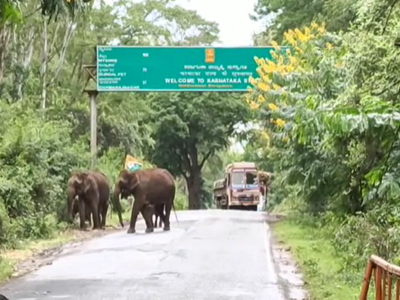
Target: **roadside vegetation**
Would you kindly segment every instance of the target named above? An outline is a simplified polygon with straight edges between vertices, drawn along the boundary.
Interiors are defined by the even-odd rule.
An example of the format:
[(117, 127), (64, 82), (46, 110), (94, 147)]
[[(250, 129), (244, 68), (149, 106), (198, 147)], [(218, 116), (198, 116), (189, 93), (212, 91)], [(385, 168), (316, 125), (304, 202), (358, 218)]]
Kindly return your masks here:
[[(89, 168), (89, 109), (88, 96), (82, 93), (88, 77), (82, 71), (82, 65), (94, 63), (94, 46), (111, 44), (134, 45), (208, 45), (218, 40), (218, 24), (205, 20), (194, 11), (185, 9), (171, 0), (146, 0), (140, 3), (119, 0), (110, 5), (103, 1), (64, 1), (54, 0), (14, 1), (0, 0), (0, 118), (3, 124), (0, 129), (0, 280), (7, 278), (13, 271), (15, 263), (44, 248), (79, 239), (84, 235), (66, 222), (66, 182), (72, 171)], [(234, 135), (234, 124), (248, 119), (250, 110), (237, 94), (169, 93), (101, 93), (98, 98), (98, 151), (97, 168), (106, 173), (112, 185), (123, 166), (126, 153), (145, 161), (145, 167), (155, 165), (169, 169), (176, 178), (178, 188), (175, 209), (197, 209), (209, 207), (212, 199), (210, 188), (219, 164), (223, 163), (219, 151), (230, 145), (228, 137)], [(123, 204), (125, 222), (130, 218), (130, 203)], [(112, 216), (108, 224), (117, 225)]]
[[(258, 59), (258, 77), (252, 80), (252, 87), (247, 96), (248, 103), (259, 122), (260, 128), (254, 135), (246, 148), (245, 159), (257, 161), (261, 168), (274, 173), (269, 200), (269, 211), (287, 214), (286, 220), (273, 225), (276, 235), (291, 248), (301, 267), (313, 299), (357, 299), (367, 261), (371, 254), (375, 254), (393, 263), (399, 263), (400, 225), (400, 195), (399, 174), (400, 149), (399, 136), (400, 128), (399, 101), (400, 49), (395, 45), (399, 37), (400, 15), (400, 4), (393, 0), (390, 4), (385, 1), (317, 1), (301, 7), (291, 0), (259, 0), (254, 17), (260, 20), (282, 10), (265, 31), (254, 38), (258, 45), (273, 45), (276, 50), (275, 63)], [(291, 51), (285, 52), (280, 50), (280, 46), (291, 46)]]

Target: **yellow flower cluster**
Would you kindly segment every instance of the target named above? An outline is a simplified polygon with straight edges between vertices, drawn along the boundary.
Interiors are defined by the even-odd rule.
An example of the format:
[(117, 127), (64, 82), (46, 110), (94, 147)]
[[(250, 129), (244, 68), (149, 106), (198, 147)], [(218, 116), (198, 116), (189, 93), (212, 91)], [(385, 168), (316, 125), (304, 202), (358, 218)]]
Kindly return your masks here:
[[(272, 60), (268, 60), (256, 57), (254, 59), (258, 67), (257, 67), (256, 71), (259, 76), (260, 77), (256, 79), (250, 76), (249, 81), (253, 88), (248, 88), (249, 93), (245, 98), (251, 109), (258, 109), (262, 103), (267, 102), (264, 96), (254, 96), (253, 92), (257, 91), (266, 92), (283, 89), (272, 81), (272, 76), (275, 72), (281, 75), (286, 75), (298, 70), (303, 70), (302, 65), (301, 56), (303, 53), (302, 46), (311, 40), (321, 37), (326, 32), (324, 23), (319, 24), (312, 21), (310, 27), (306, 27), (302, 30), (298, 29), (290, 30), (284, 33), (284, 39), (286, 44), (290, 45), (294, 52), (288, 49), (283, 53), (279, 53), (281, 47), (274, 41), (270, 42), (275, 51), (271, 51)], [(328, 49), (332, 49), (334, 47), (328, 43), (324, 46)], [(282, 90), (282, 94), (286, 93)], [(271, 106), (270, 110), (274, 110)]]
[(269, 103), (268, 106), (270, 110), (274, 111), (278, 110), (278, 108), (275, 104), (271, 103)]
[(310, 27), (305, 27), (303, 31), (302, 31), (298, 29), (290, 30), (284, 33), (285, 41), (294, 48), (297, 53), (303, 54), (303, 50), (299, 47), (302, 44), (306, 43), (311, 40), (321, 36), (322, 35), (326, 32), (325, 25), (325, 23), (317, 24), (316, 22), (312, 22)]
[(285, 123), (285, 121), (279, 118), (275, 120), (273, 118), (271, 121), (272, 124), (275, 124), (279, 127), (284, 127)]

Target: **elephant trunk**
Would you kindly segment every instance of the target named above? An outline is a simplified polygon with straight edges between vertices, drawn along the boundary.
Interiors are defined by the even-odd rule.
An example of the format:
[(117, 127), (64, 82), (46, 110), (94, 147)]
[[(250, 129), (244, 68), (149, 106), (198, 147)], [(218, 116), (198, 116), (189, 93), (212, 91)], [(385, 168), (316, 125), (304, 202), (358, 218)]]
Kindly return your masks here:
[(124, 226), (122, 218), (122, 212), (121, 205), (119, 199), (120, 193), (120, 189), (118, 184), (116, 184), (114, 190), (114, 201), (113, 201), (117, 211), (119, 220), (121, 227), (125, 227)]
[(68, 221), (69, 223), (73, 223), (73, 204), (75, 196), (75, 191), (73, 188), (69, 187), (67, 189), (67, 213)]

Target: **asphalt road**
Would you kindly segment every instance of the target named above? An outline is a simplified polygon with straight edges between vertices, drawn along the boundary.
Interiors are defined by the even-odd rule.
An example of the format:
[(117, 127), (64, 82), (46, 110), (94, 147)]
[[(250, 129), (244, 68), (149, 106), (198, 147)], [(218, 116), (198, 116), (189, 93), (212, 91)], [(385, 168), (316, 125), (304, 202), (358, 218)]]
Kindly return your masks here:
[(206, 300), (247, 300), (258, 299), (283, 300), (277, 281), (277, 276), (272, 262), (267, 228), (262, 212), (207, 210), (178, 212), (178, 223), (176, 223), (174, 213), (171, 214), (171, 231), (167, 232), (157, 229), (152, 234), (145, 234), (143, 220), (138, 221), (137, 234), (126, 234), (127, 228), (118, 232), (83, 243), (78, 247), (58, 256), (53, 263), (23, 277), (13, 280), (0, 288), (0, 292), (12, 300), (58, 299), (113, 300)]

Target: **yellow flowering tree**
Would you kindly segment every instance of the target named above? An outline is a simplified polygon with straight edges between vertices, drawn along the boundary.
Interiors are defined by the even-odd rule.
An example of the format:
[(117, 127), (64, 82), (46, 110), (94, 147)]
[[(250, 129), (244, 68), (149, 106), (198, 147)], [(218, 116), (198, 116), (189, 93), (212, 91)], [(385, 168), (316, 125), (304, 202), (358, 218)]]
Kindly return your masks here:
[[(341, 69), (336, 67), (332, 68), (334, 59), (329, 62), (324, 60), (325, 67), (322, 72), (315, 72), (323, 58), (331, 57), (336, 54), (333, 49), (334, 37), (326, 32), (323, 24), (312, 23), (310, 27), (307, 27), (302, 30), (298, 29), (290, 30), (284, 34), (284, 47), (278, 45), (274, 42), (271, 43), (274, 49), (271, 53), (273, 61), (260, 58), (255, 58), (258, 67), (257, 70), (258, 78), (250, 78), (251, 87), (246, 99), (251, 109), (255, 110), (259, 110), (268, 118), (263, 119), (269, 134), (280, 133), (274, 135), (276, 139), (279, 136), (284, 142), (288, 139), (288, 135), (294, 131), (284, 131), (286, 123), (294, 120), (300, 111), (300, 106), (304, 106), (311, 95), (319, 94), (324, 90), (328, 91), (331, 87), (325, 84), (326, 77), (333, 76), (332, 72), (338, 73)], [(331, 70), (326, 74), (327, 68)], [(308, 122), (302, 125), (310, 124)]]
[[(290, 180), (286, 182), (301, 184), (303, 197), (312, 211), (323, 211), (334, 208), (351, 214), (364, 209), (371, 197), (392, 197), (394, 190), (379, 183), (385, 179), (384, 157), (382, 153), (386, 151), (391, 152), (390, 147), (394, 132), (400, 120), (393, 112), (394, 106), (376, 92), (376, 83), (381, 80), (384, 92), (391, 96), (390, 84), (397, 83), (389, 76), (382, 76), (382, 73), (366, 73), (365, 65), (382, 72), (385, 66), (378, 60), (371, 60), (372, 52), (369, 57), (358, 54), (368, 49), (357, 49), (353, 42), (358, 38), (355, 34), (339, 35), (326, 32), (324, 24), (312, 23), (309, 27), (291, 30), (285, 33), (282, 45), (273, 44), (272, 61), (261, 58), (256, 58), (258, 78), (250, 78), (251, 86), (246, 96), (247, 103), (255, 113), (269, 139), (269, 147), (276, 147), (278, 155), (273, 158), (280, 161), (278, 167)], [(370, 43), (368, 48), (378, 48)], [(396, 197), (400, 197), (400, 189)], [(388, 58), (382, 57), (383, 62)], [(371, 35), (367, 38), (375, 39)]]

